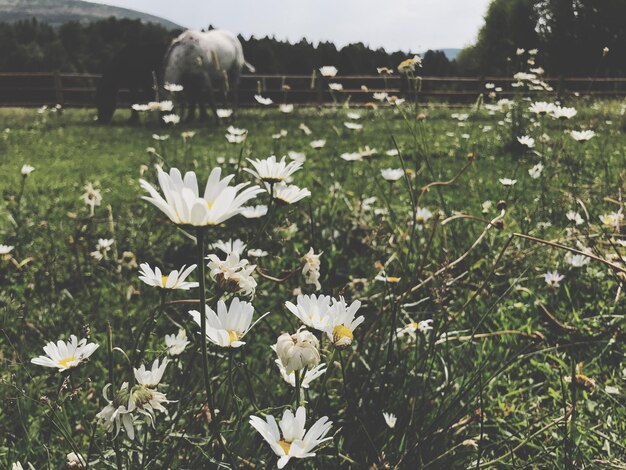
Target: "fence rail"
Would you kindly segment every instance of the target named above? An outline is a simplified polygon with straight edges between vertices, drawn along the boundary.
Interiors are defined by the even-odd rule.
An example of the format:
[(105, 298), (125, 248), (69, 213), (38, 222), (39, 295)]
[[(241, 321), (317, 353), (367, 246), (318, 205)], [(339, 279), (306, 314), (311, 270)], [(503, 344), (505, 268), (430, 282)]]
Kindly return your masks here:
[[(243, 75), (240, 86), (240, 103), (245, 106), (255, 104), (254, 95), (258, 93), (271, 98), (277, 103), (285, 102), (300, 104), (322, 104), (335, 101), (342, 102), (348, 99), (355, 104), (371, 101), (373, 92), (382, 91), (405, 96), (415, 88), (404, 77), (396, 76), (387, 77), (375, 76), (338, 76), (330, 80), (326, 78), (310, 75)], [(101, 75), (51, 72), (24, 73), (18, 72), (0, 72), (0, 106), (36, 106), (60, 104), (66, 107), (89, 107), (94, 106), (96, 87)], [(516, 93), (511, 86), (512, 77), (422, 77), (419, 88), (420, 100), (453, 103), (466, 103), (474, 101), (480, 93), (489, 93), (484, 84), (491, 83), (503, 89), (497, 96), (506, 97)], [(578, 77), (574, 78), (548, 77), (543, 80), (550, 84), (557, 93), (562, 95), (571, 94), (589, 95), (599, 97), (626, 97), (626, 78), (601, 78)], [(129, 105), (129, 90), (121, 89), (118, 96), (119, 105)], [(341, 84), (344, 90), (332, 92), (328, 89), (329, 81)], [(144, 101), (150, 100), (151, 96), (143, 96)]]

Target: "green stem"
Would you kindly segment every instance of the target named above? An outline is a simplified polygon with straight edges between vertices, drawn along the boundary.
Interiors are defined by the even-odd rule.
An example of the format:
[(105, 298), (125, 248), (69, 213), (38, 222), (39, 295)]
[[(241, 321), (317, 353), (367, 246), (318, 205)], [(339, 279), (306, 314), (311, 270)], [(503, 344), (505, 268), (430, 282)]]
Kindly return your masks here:
[(214, 412), (215, 410), (209, 374), (206, 331), (206, 303), (205, 280), (204, 242), (205, 230), (202, 226), (197, 229), (197, 248), (199, 275), (200, 302), (199, 306), (201, 326), (201, 340), (202, 362), (203, 374), (207, 404), (213, 423), (216, 418)]

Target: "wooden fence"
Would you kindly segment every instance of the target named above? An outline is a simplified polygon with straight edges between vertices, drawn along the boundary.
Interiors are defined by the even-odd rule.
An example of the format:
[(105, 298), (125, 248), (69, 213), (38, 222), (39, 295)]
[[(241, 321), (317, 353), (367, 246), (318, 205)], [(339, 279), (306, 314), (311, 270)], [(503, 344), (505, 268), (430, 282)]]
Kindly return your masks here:
[[(270, 98), (276, 103), (322, 104), (349, 99), (351, 103), (360, 104), (371, 101), (373, 92), (384, 91), (402, 96), (409, 94), (414, 87), (405, 78), (398, 76), (385, 77), (377, 76), (338, 76), (332, 79), (309, 75), (243, 75), (240, 87), (240, 102), (243, 106), (256, 104), (253, 96), (258, 93)], [(51, 72), (39, 73), (0, 73), (0, 106), (30, 107), (59, 104), (65, 107), (89, 107), (94, 106), (96, 88), (100, 75)], [(420, 99), (429, 102), (456, 103), (469, 103), (474, 101), (480, 93), (488, 93), (484, 85), (489, 82), (502, 89), (498, 97), (508, 97), (516, 92), (511, 86), (513, 78), (491, 77), (422, 77), (420, 85)], [(554, 89), (555, 93), (589, 95), (606, 98), (626, 98), (626, 78), (545, 78)], [(119, 101), (121, 105), (129, 105), (128, 90), (120, 90)], [(343, 91), (329, 92), (328, 82), (338, 83), (343, 86)], [(151, 96), (143, 96), (143, 101), (151, 101)]]

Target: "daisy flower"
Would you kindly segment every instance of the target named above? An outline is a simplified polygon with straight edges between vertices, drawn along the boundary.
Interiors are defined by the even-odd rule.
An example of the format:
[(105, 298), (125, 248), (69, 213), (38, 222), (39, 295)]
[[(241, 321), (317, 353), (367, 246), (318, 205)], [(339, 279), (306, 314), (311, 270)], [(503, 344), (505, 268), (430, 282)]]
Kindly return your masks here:
[(314, 284), (317, 290), (321, 289), (321, 286), (319, 282), (320, 274), (320, 269), (321, 265), (320, 256), (324, 253), (322, 252), (315, 254), (313, 248), (310, 248), (308, 252), (303, 256), (305, 263), (302, 270), (302, 273), (305, 278), (305, 282), (308, 284)]
[(548, 271), (543, 275), (545, 283), (550, 287), (558, 287), (560, 286), (560, 282), (564, 279), (564, 276), (560, 274), (556, 271)]
[(535, 140), (531, 137), (527, 136), (523, 136), (521, 137), (517, 137), (518, 142), (522, 145), (526, 146), (527, 148), (531, 149), (535, 147)]
[(272, 348), (276, 353), (282, 364), (285, 368), (286, 374), (306, 368), (311, 369), (318, 365), (320, 361), (319, 342), (315, 335), (301, 327), (295, 334), (284, 333), (279, 336), (276, 343)]
[(311, 141), (309, 145), (313, 148), (315, 149), (319, 149), (325, 146), (326, 142), (326, 140), (325, 139), (321, 139), (317, 140)]
[(219, 250), (228, 255), (229, 254), (235, 252), (240, 256), (243, 254), (246, 248), (246, 244), (242, 240), (238, 239), (230, 239), (226, 241), (219, 240), (209, 246), (211, 247), (209, 248)]
[(0, 244), (0, 256), (6, 256), (8, 255), (13, 251), (15, 247), (13, 246), (8, 245)]
[(364, 316), (355, 317), (356, 313), (361, 306), (361, 302), (357, 300), (348, 306), (342, 296), (339, 300), (333, 299), (333, 303), (329, 311), (331, 322), (326, 331), (329, 338), (337, 348), (342, 348), (347, 347), (352, 343), (354, 329), (364, 322)]
[(315, 456), (314, 449), (322, 443), (332, 439), (332, 437), (325, 437), (331, 429), (332, 423), (326, 416), (321, 418), (306, 432), (305, 428), (306, 416), (306, 411), (304, 407), (298, 407), (295, 414), (289, 409), (285, 410), (281, 419), (278, 424), (274, 417), (269, 415), (263, 419), (256, 416), (250, 416), (250, 423), (268, 443), (278, 458), (277, 468), (282, 469), (288, 463), (291, 458), (305, 458)]
[(163, 196), (149, 183), (142, 179), (140, 183), (143, 189), (149, 192), (150, 196), (141, 197), (153, 204), (169, 217), (172, 222), (182, 225), (204, 226), (217, 225), (240, 213), (242, 205), (263, 191), (259, 186), (246, 187), (249, 183), (242, 183), (235, 186), (228, 186), (234, 175), (229, 175), (221, 180), (221, 168), (214, 168), (210, 173), (203, 196), (199, 195), (197, 179), (195, 172), (187, 172), (183, 177), (178, 169), (172, 168), (168, 174), (157, 166), (159, 183)]
[(213, 280), (215, 280), (220, 288), (228, 292), (240, 292), (244, 295), (253, 297), (257, 284), (251, 274), (255, 269), (257, 265), (249, 265), (249, 260), (241, 259), (237, 252), (232, 252), (227, 255), (225, 260), (221, 260), (214, 254), (206, 256), (209, 261), (208, 266), (210, 270), (209, 274)]
[(267, 183), (272, 184), (285, 181), (288, 178), (302, 167), (302, 163), (295, 161), (286, 164), (286, 157), (283, 156), (280, 161), (277, 162), (276, 156), (273, 155), (268, 158), (263, 160), (255, 159), (257, 160), (247, 159), (254, 168), (254, 170), (245, 167), (244, 170), (259, 179)]
[(278, 202), (285, 204), (293, 204), (311, 195), (310, 191), (306, 188), (302, 188), (302, 189), (295, 185), (289, 185), (282, 183), (274, 186), (274, 199)]
[[(301, 388), (309, 388), (311, 382), (319, 377), (325, 373), (327, 369), (325, 364), (322, 363), (311, 369), (306, 369), (302, 379)], [(293, 387), (296, 387), (295, 371), (288, 373), (287, 372), (280, 359), (276, 359), (275, 362), (277, 366), (284, 381)]]
[(585, 142), (589, 140), (595, 136), (596, 135), (594, 131), (590, 130), (578, 131), (572, 130), (570, 133), (573, 139), (579, 142)]
[(336, 76), (338, 72), (337, 68), (333, 66), (323, 66), (319, 68), (319, 71), (322, 76), (332, 78)]
[(303, 324), (309, 327), (314, 328), (320, 331), (327, 331), (330, 325), (332, 320), (330, 316), (331, 296), (321, 295), (318, 296), (314, 295), (297, 295), (296, 305), (288, 301), (284, 303), (287, 309), (302, 321)]
[(248, 219), (261, 217), (267, 214), (268, 208), (266, 205), (259, 205), (255, 206), (242, 207), (241, 211), (241, 215)]
[(280, 104), (279, 107), (279, 111), (286, 114), (292, 113), (294, 110), (294, 105), (292, 104)]
[(21, 168), (21, 175), (24, 177), (28, 177), (35, 169), (34, 167), (28, 164), (24, 164)]
[(385, 422), (390, 429), (392, 429), (395, 427), (397, 419), (395, 415), (393, 413), (383, 412), (383, 417), (385, 421)]
[(383, 178), (384, 179), (391, 182), (394, 182), (398, 180), (404, 176), (404, 171), (401, 169), (396, 169), (389, 168), (381, 170), (381, 174)]
[(223, 119), (230, 117), (233, 113), (233, 110), (231, 109), (216, 109), (216, 113), (218, 117), (218, 118)]
[(159, 267), (155, 267), (154, 270), (146, 263), (142, 263), (140, 266), (140, 274), (139, 279), (148, 285), (165, 289), (173, 289), (188, 290), (199, 286), (199, 282), (186, 282), (185, 280), (196, 267), (195, 264), (188, 267), (183, 266), (180, 270), (175, 270), (166, 275), (162, 273)]
[(180, 329), (177, 334), (165, 335), (165, 344), (167, 349), (167, 353), (171, 356), (180, 355), (186, 348), (190, 343), (187, 338), (186, 332), (184, 329)]
[[(213, 311), (210, 307), (205, 306), (206, 323), (206, 337), (213, 343), (221, 347), (227, 347), (238, 348), (246, 343), (241, 340), (254, 325), (251, 325), (254, 311), (252, 304), (234, 297), (228, 307), (224, 301), (220, 300), (217, 304), (217, 313)], [(193, 310), (189, 312), (195, 322), (200, 326), (201, 322), (200, 312)], [(257, 322), (265, 316), (264, 314)]]
[(62, 372), (76, 367), (87, 360), (95, 351), (100, 346), (95, 343), (87, 343), (87, 339), (81, 339), (79, 342), (75, 335), (71, 335), (68, 342), (60, 340), (55, 343), (50, 341), (43, 349), (47, 356), (41, 356), (31, 359), (32, 364), (53, 368), (57, 368)]
[(254, 96), (255, 100), (260, 104), (264, 105), (265, 106), (271, 105), (273, 102), (274, 101), (270, 98), (263, 97), (262, 95), (257, 94), (255, 95)]

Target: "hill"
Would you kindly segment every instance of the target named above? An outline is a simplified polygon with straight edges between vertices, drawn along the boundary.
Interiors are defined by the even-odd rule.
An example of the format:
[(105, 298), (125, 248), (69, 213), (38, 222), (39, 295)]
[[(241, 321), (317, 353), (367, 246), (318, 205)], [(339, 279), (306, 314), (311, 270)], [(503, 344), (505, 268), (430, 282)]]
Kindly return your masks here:
[(168, 29), (181, 29), (180, 25), (159, 17), (129, 9), (105, 5), (91, 3), (79, 0), (0, 0), (0, 22), (12, 22), (34, 18), (42, 22), (55, 26), (59, 26), (70, 21), (78, 21), (83, 23), (105, 19), (111, 17), (133, 19), (138, 19), (145, 23), (153, 23), (158, 24)]

